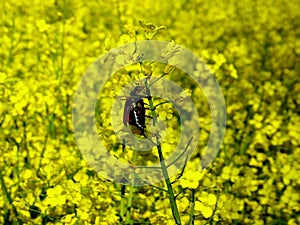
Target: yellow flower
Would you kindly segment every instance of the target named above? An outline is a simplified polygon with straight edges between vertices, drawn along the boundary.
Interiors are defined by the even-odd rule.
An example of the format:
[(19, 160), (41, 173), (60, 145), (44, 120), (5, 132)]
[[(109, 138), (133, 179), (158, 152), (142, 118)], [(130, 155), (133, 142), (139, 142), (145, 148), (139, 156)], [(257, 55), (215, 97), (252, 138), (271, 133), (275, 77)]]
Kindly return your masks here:
[(65, 195), (64, 190), (61, 185), (58, 185), (53, 188), (49, 188), (47, 191), (47, 198), (45, 200), (45, 204), (48, 204), (52, 206), (62, 205), (65, 204), (67, 198), (66, 197), (66, 193)]
[(184, 173), (184, 174), (180, 179), (179, 181), (181, 186), (184, 188), (189, 188), (196, 189), (198, 187), (200, 179), (201, 181), (206, 172), (206, 170), (200, 171), (193, 171), (189, 170)]
[(80, 209), (76, 209), (76, 213), (79, 218), (83, 220), (88, 220), (89, 216), (88, 212), (85, 211)]
[(72, 221), (77, 218), (75, 218), (75, 213), (71, 213), (73, 214), (68, 214), (64, 216), (61, 220), (61, 222), (63, 222), (67, 224), (73, 224)]
[(89, 178), (87, 174), (82, 171), (77, 172), (74, 176), (74, 180), (78, 182), (82, 185), (84, 186), (87, 185), (88, 181)]
[(209, 206), (204, 205), (202, 202), (196, 201), (195, 204), (195, 208), (193, 208), (197, 211), (200, 211), (205, 218), (208, 218), (212, 216), (213, 212), (212, 208)]
[(226, 180), (230, 180), (234, 182), (238, 179), (238, 175), (240, 171), (240, 169), (236, 167), (225, 166), (223, 169), (221, 176), (222, 178)]
[(40, 19), (36, 21), (36, 24), (38, 28), (39, 32), (43, 32), (48, 30), (50, 27), (50, 25), (46, 23), (46, 21), (42, 19)]

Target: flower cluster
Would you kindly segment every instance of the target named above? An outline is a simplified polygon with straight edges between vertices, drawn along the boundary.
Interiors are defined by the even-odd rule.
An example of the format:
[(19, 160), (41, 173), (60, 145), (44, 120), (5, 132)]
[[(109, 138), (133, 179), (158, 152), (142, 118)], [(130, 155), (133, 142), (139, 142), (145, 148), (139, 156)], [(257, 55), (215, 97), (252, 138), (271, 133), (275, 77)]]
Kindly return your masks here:
[[(181, 175), (171, 178), (183, 224), (299, 224), (300, 199), (299, 195), (300, 183), (298, 178), (300, 171), (299, 157), (300, 151), (300, 86), (299, 82), (300, 64), (300, 5), (298, 0), (276, 0), (254, 1), (250, 0), (214, 1), (142, 1), (79, 1), (63, 0), (41, 1), (9, 0), (1, 2), (0, 81), (0, 224), (96, 224), (103, 225), (120, 224), (120, 203), (123, 197), (120, 193), (120, 187), (106, 180), (95, 172), (82, 157), (74, 139), (72, 123), (72, 103), (77, 85), (87, 67), (101, 55), (109, 50), (130, 42), (149, 39), (173, 41), (188, 48), (201, 57), (216, 76), (225, 97), (227, 108), (227, 130), (220, 152), (214, 163), (205, 170), (199, 171), (200, 159), (209, 137), (211, 122), (210, 112), (201, 90), (194, 89), (193, 81), (184, 77), (174, 76), (176, 82), (190, 92), (200, 116), (201, 130), (197, 149)], [(143, 224), (175, 224), (163, 183), (157, 185), (160, 189), (150, 186), (136, 189), (132, 201), (131, 218)], [(167, 104), (161, 107), (160, 119), (167, 121), (164, 150), (166, 154), (171, 153), (177, 137), (175, 130), (178, 125), (174, 108)], [(177, 71), (172, 67), (144, 67), (149, 76), (161, 73), (171, 76)], [(112, 148), (115, 137), (103, 128), (110, 122), (105, 119), (100, 132), (107, 136), (102, 137), (107, 146)], [(101, 107), (111, 108), (112, 91), (101, 97)], [(138, 159), (148, 164), (158, 159), (156, 155), (146, 154)], [(124, 85), (128, 82), (126, 77), (122, 80), (113, 80), (107, 84), (113, 90), (115, 82)], [(102, 112), (99, 116), (105, 118), (109, 113)], [(123, 160), (129, 160), (133, 157), (128, 155)]]

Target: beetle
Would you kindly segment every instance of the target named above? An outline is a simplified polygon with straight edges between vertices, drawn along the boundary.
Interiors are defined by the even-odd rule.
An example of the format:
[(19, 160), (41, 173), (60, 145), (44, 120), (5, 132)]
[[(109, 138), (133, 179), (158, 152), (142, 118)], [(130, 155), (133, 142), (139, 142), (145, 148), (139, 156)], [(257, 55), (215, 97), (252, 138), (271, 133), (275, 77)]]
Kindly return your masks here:
[(145, 132), (146, 125), (145, 124), (145, 117), (147, 117), (145, 114), (147, 108), (145, 108), (145, 104), (143, 98), (146, 96), (143, 96), (139, 95), (139, 94), (143, 88), (144, 87), (138, 86), (136, 86), (133, 91), (130, 92), (130, 96), (126, 98), (125, 107), (124, 105), (123, 124), (126, 126), (130, 125), (137, 129), (138, 133), (146, 137)]

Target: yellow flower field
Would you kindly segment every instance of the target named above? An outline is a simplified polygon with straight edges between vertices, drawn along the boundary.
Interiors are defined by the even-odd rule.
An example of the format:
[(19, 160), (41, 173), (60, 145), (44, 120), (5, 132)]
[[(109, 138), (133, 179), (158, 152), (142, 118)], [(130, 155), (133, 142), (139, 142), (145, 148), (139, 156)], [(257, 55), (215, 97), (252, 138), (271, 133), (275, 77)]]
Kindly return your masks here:
[[(150, 40), (168, 41), (186, 47), (202, 59), (216, 78), (224, 95), (226, 106), (226, 133), (217, 158), (204, 170), (198, 170), (203, 151), (209, 138), (211, 123), (210, 109), (201, 90), (195, 88), (195, 83), (181, 72), (168, 65), (140, 63), (141, 67), (130, 67), (138, 75), (128, 78), (128, 68), (118, 72), (106, 85), (97, 102), (96, 118), (98, 133), (111, 155), (129, 163), (143, 163), (147, 165), (160, 160), (157, 152), (135, 155), (134, 151), (129, 151), (125, 155), (121, 145), (116, 145), (116, 138), (112, 132), (110, 116), (115, 92), (139, 76), (154, 77), (164, 73), (185, 89), (184, 96), (192, 96), (199, 115), (200, 131), (197, 147), (184, 169), (170, 178), (182, 224), (190, 225), (219, 224), (262, 224), (293, 225), (300, 224), (300, 81), (300, 0), (230, 0), (206, 1), (202, 0), (154, 1), (95, 0), (87, 1), (56, 0), (44, 1), (7, 0), (0, 3), (1, 14), (0, 27), (0, 154), (0, 224), (75, 224), (95, 224), (102, 225), (125, 224), (176, 224), (165, 182), (135, 187), (112, 182), (96, 172), (86, 161), (76, 143), (72, 118), (73, 99), (82, 76), (88, 67), (100, 56), (119, 46), (137, 41)], [(162, 106), (156, 108), (159, 120), (156, 127), (148, 127), (147, 133), (155, 132), (159, 129), (166, 130), (161, 135), (163, 153), (167, 156), (171, 153), (178, 140), (178, 116), (171, 104), (158, 103)]]

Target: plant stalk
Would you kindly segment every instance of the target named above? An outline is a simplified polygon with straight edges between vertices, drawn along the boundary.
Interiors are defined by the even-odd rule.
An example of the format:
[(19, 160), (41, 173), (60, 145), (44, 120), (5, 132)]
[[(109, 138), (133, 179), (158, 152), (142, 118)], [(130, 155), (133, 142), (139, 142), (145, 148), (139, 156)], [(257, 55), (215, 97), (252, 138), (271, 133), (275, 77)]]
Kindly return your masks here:
[[(135, 183), (135, 174), (136, 173), (132, 172), (131, 182), (128, 198), (127, 204), (126, 219), (126, 224), (132, 224), (131, 219), (131, 210), (132, 206), (133, 194)], [(138, 156), (138, 152), (134, 150), (133, 153), (133, 161), (135, 164)]]
[[(166, 165), (164, 159), (160, 142), (159, 141), (159, 135), (157, 131), (156, 136), (157, 148), (160, 160), (161, 168), (164, 176), (168, 191), (169, 195), (169, 199), (172, 211), (173, 216), (175, 221), (177, 225), (182, 225), (181, 220), (178, 208), (176, 202), (174, 194), (171, 183), (169, 177)], [(150, 108), (153, 119), (154, 126), (157, 122), (157, 116), (151, 95), (149, 87), (146, 78), (146, 83), (145, 81), (146, 87), (146, 95), (147, 93)]]

